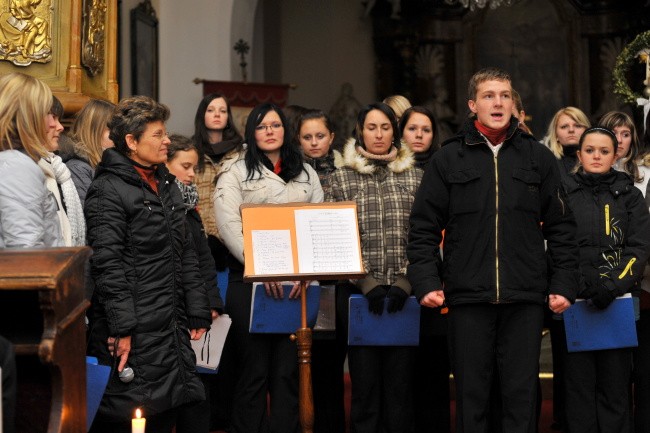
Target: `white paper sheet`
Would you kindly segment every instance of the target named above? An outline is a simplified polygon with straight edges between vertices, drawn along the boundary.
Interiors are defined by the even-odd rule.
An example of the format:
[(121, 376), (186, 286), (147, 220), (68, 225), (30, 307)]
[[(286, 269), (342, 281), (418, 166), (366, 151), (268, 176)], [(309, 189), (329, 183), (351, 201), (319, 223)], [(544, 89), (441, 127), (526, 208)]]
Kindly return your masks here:
[(204, 334), (204, 336), (198, 340), (192, 340), (191, 344), (196, 356), (197, 366), (213, 370), (217, 369), (219, 365), (226, 337), (232, 322), (231, 318), (226, 313), (213, 320), (210, 330)]
[(358, 233), (354, 209), (347, 208), (343, 209), (303, 209), (295, 211), (295, 216), (299, 261), (299, 273), (325, 273), (362, 272), (359, 247)]
[(254, 273), (257, 275), (293, 274), (294, 270), (290, 231), (288, 230), (252, 230), (252, 242), (254, 265)]

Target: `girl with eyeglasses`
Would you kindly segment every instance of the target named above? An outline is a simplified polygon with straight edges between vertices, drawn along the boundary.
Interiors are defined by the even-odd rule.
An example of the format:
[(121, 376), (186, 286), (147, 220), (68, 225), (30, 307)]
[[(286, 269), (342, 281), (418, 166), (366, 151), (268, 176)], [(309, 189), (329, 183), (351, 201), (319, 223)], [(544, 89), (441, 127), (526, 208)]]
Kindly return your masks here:
[[(231, 255), (237, 260), (230, 268), (228, 288), (226, 294), (226, 309), (233, 321), (228, 338), (234, 341), (237, 361), (240, 371), (234, 393), (232, 420), (232, 431), (252, 433), (267, 431), (277, 433), (298, 432), (298, 396), (297, 351), (294, 343), (289, 340), (288, 335), (276, 334), (249, 334), (249, 321), (251, 308), (252, 284), (243, 282), (244, 249), (240, 206), (245, 203), (278, 203), (301, 202), (319, 203), (323, 201), (323, 193), (317, 173), (308, 165), (303, 163), (300, 151), (291, 141), (291, 136), (286, 130), (286, 118), (277, 106), (268, 103), (259, 105), (252, 110), (246, 123), (245, 136), (247, 148), (244, 158), (224, 166), (218, 178), (214, 198), (214, 206), (217, 228)], [(277, 298), (284, 296), (281, 282), (264, 283), (267, 294)], [(299, 297), (299, 284), (295, 283), (288, 297), (295, 299)], [(270, 408), (267, 410), (267, 392), (270, 393)]]

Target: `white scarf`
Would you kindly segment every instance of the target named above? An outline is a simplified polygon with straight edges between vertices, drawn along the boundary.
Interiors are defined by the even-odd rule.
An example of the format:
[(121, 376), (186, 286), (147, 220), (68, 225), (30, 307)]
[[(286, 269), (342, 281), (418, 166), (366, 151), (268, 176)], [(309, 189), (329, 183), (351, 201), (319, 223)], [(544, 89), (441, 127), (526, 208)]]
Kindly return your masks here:
[(69, 246), (85, 246), (86, 242), (85, 238), (86, 232), (85, 220), (80, 200), (75, 186), (71, 178), (71, 174), (68, 168), (59, 156), (51, 153), (48, 158), (42, 158), (39, 163), (46, 176), (53, 176), (56, 181), (56, 184), (60, 185), (66, 210), (65, 215), (69, 221), (70, 235)]

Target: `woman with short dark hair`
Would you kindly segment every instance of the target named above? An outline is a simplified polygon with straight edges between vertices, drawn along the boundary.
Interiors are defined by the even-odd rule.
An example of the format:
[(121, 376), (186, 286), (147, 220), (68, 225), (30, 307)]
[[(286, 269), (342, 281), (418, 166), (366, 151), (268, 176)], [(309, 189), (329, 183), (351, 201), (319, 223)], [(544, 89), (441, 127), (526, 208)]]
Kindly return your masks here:
[[(89, 245), (95, 250), (91, 260), (91, 274), (95, 282), (90, 319), (88, 352), (103, 364), (112, 366), (112, 372), (91, 432), (129, 432), (135, 408), (142, 408), (150, 431), (171, 432), (176, 420), (176, 408), (204, 400), (204, 388), (195, 371), (195, 359), (189, 339), (199, 339), (211, 323), (208, 299), (185, 222), (185, 206), (180, 191), (165, 166), (169, 141), (165, 126), (169, 109), (144, 95), (121, 100), (109, 124), (110, 137), (116, 146), (104, 152), (85, 201)], [(122, 382), (117, 372), (123, 372), (127, 364), (135, 373), (132, 382)]]

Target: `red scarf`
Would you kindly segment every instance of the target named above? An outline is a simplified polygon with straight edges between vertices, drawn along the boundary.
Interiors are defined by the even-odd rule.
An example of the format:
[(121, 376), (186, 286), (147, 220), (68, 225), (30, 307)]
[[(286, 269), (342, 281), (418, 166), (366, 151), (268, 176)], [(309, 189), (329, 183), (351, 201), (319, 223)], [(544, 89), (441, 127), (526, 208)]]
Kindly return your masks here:
[(276, 175), (279, 175), (281, 172), (281, 158), (278, 158), (278, 160), (274, 166), (274, 170), (273, 170)]
[(155, 166), (149, 168), (145, 168), (140, 166), (134, 165), (135, 170), (138, 172), (143, 180), (148, 183), (155, 192), (158, 193), (158, 180), (154, 177), (155, 171)]
[(510, 125), (510, 123), (500, 129), (493, 129), (481, 124), (478, 120), (474, 120), (474, 124), (478, 131), (482, 133), (488, 140), (491, 145), (495, 146), (504, 142)]

